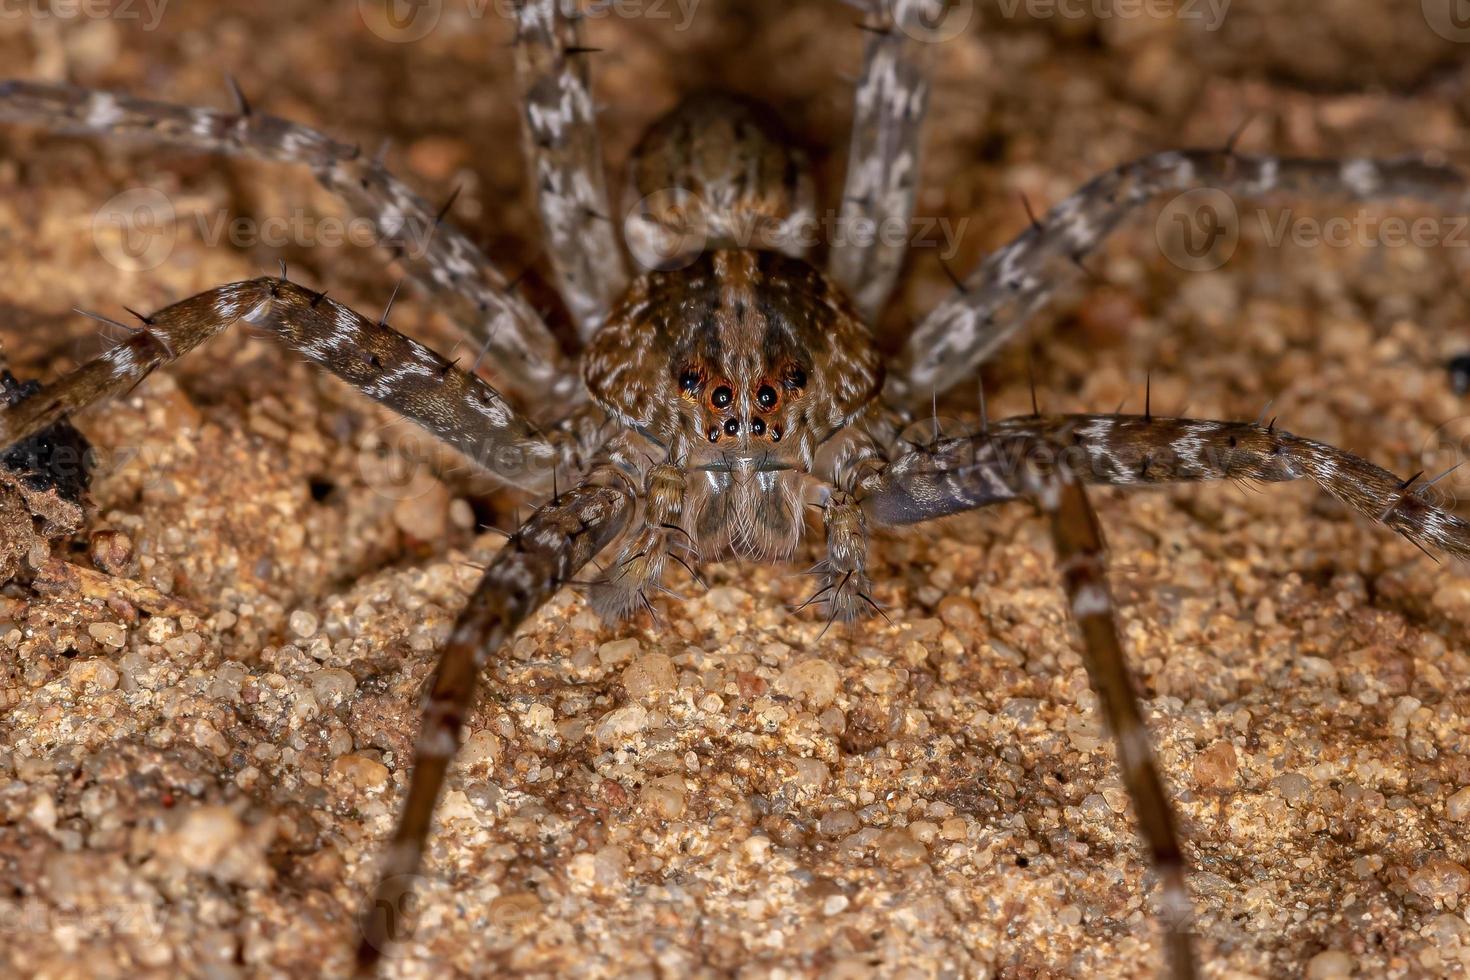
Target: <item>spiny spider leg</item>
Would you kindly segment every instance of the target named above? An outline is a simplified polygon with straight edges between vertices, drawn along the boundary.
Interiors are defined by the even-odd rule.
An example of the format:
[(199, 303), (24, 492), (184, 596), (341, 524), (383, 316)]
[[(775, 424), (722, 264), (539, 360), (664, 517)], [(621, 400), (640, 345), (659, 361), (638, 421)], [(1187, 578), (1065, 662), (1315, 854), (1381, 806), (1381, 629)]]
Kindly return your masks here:
[(156, 368), (178, 358), (240, 321), (271, 332), (280, 342), (451, 445), (499, 480), (529, 488), (541, 488), (561, 459), (562, 451), (512, 408), (491, 386), (383, 323), (367, 319), (325, 296), (283, 279), (261, 278), (224, 285), (195, 295), (142, 318), (142, 326), (115, 347), (43, 389), (38, 395), (0, 412), (0, 446), (10, 446), (99, 400), (128, 392)]
[(1081, 261), (1136, 208), (1163, 195), (1205, 188), (1218, 189), (1233, 198), (1254, 199), (1278, 193), (1363, 200), (1413, 199), (1451, 208), (1465, 208), (1470, 186), (1459, 171), (1414, 160), (1335, 160), (1239, 155), (1229, 149), (1162, 152), (1128, 163), (1094, 179), (1057, 205), (1008, 244), (988, 257), (966, 278), (957, 293), (931, 311), (908, 338), (898, 370), (889, 375), (888, 397), (898, 403), (925, 399), (972, 375), (975, 368), (1018, 330), (1081, 266)]
[(627, 283), (627, 273), (608, 195), (589, 77), (589, 50), (581, 44), (581, 17), (569, 18), (564, 13), (565, 0), (527, 0), (515, 8), (516, 25), (515, 56), (521, 96), (525, 149), (545, 242), (563, 297), (584, 341), (594, 333)]
[(558, 399), (580, 400), (583, 394), (556, 341), (539, 316), (465, 235), (376, 161), (364, 157), (357, 147), (339, 142), (311, 128), (253, 111), (244, 102), (235, 113), (183, 106), (66, 86), (16, 80), (0, 82), (0, 121), (35, 125), (59, 133), (117, 138), (189, 151), (306, 164), (326, 187), (375, 224), (376, 240), (402, 261), (410, 275), (434, 294), (440, 307), (474, 342), (483, 346), (501, 384), (519, 396), (540, 399), (551, 393)]
[(1135, 416), (1070, 416), (1018, 417), (991, 424), (979, 435), (941, 439), (906, 453), (857, 482), (864, 512), (875, 526), (907, 525), (1016, 499), (1032, 498), (1049, 514), (1071, 607), (1085, 640), (1085, 663), (1108, 717), (1124, 776), (1154, 868), (1163, 886), (1165, 942), (1174, 976), (1192, 977), (1195, 967), (1187, 924), (1191, 918), (1174, 818), (1149, 748), (1117, 636), (1095, 520), (1079, 484), (1087, 482), (1131, 486), (1224, 479), (1276, 482), (1308, 478), (1367, 518), (1384, 524), (1423, 548), (1470, 559), (1470, 524), (1430, 503), (1423, 488), (1342, 450), (1260, 424)]
[(1023, 481), (1030, 496), (1048, 517), (1056, 556), (1071, 612), (1081, 634), (1084, 664), (1114, 737), (1120, 767), (1150, 858), (1150, 866), (1159, 879), (1165, 958), (1173, 980), (1189, 980), (1198, 974), (1191, 931), (1192, 911), (1185, 878), (1185, 865), (1172, 806), (1153, 753), (1138, 697), (1122, 647), (1107, 579), (1106, 553), (1095, 512), (1080, 481), (1066, 465), (1047, 468), (1028, 467)]
[(1252, 423), (1119, 415), (1023, 416), (991, 423), (987, 434), (945, 439), (903, 455), (861, 483), (864, 509), (875, 524), (893, 526), (909, 524), (1017, 498), (1021, 494), (1015, 481), (1018, 468), (1035, 452), (1063, 445), (1062, 457), (1083, 482), (1132, 486), (1225, 479), (1278, 482), (1307, 478), (1366, 518), (1385, 525), (1423, 548), (1470, 560), (1470, 523), (1436, 506), (1426, 495), (1428, 485), (1405, 480), (1351, 453), (1268, 426)]
[(933, 44), (924, 39), (923, 29), (937, 22), (947, 0), (883, 0), (868, 5), (869, 11), (863, 69), (855, 91), (855, 111), (837, 235), (832, 244), (828, 272), (846, 291), (865, 320), (872, 321), (886, 304), (908, 250), (907, 235), (898, 241), (878, 230), (898, 224), (907, 230), (912, 215), (918, 186), (920, 137), (927, 107)]
[(409, 788), (398, 825), (384, 853), (372, 901), (364, 908), (356, 960), (358, 976), (368, 976), (395, 938), (393, 934), (420, 863), (447, 770), (460, 745), (462, 727), (473, 706), (478, 678), (513, 632), (567, 583), (623, 529), (634, 509), (631, 488), (610, 468), (602, 468), (586, 483), (551, 500), (530, 517), (499, 551), (459, 618), (444, 649), (424, 701), (423, 718), (414, 753)]

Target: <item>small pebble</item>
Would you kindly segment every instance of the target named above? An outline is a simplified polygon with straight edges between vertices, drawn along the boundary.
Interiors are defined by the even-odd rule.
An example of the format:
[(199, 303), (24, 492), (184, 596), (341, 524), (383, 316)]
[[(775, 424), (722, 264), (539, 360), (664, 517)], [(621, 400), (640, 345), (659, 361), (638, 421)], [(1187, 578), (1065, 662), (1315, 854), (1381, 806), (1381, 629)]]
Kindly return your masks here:
[(1407, 883), (1412, 891), (1428, 899), (1445, 903), (1453, 902), (1470, 889), (1470, 872), (1462, 865), (1441, 854), (1434, 854), (1408, 876)]
[(840, 681), (836, 668), (829, 662), (819, 659), (808, 659), (790, 666), (777, 679), (775, 687), (779, 693), (803, 700), (812, 708), (823, 708), (835, 700)]
[(818, 831), (829, 837), (836, 838), (843, 837), (856, 831), (859, 826), (859, 821), (855, 814), (848, 810), (836, 810), (823, 814), (818, 821)]
[(616, 709), (608, 713), (597, 726), (595, 736), (598, 742), (604, 745), (610, 745), (621, 742), (629, 736), (634, 735), (644, 730), (648, 724), (648, 711), (641, 706), (635, 704)]
[(289, 628), (298, 638), (307, 639), (313, 637), (317, 632), (319, 625), (317, 615), (305, 610), (297, 610), (291, 613), (289, 621)]
[(1351, 956), (1342, 951), (1329, 949), (1317, 954), (1307, 963), (1306, 976), (1310, 980), (1338, 980), (1351, 977), (1354, 972), (1354, 962)]
[(646, 784), (640, 792), (640, 797), (644, 805), (663, 820), (676, 820), (683, 815), (685, 808), (685, 792), (683, 776), (670, 774), (653, 780)]
[(1470, 817), (1470, 785), (1454, 793), (1446, 802), (1446, 815), (1450, 820), (1463, 821)]
[(924, 845), (915, 839), (905, 827), (886, 831), (880, 835), (877, 842), (877, 855), (879, 859), (895, 867), (903, 867), (920, 863), (927, 858), (927, 850)]
[(100, 530), (93, 533), (90, 540), (90, 556), (94, 566), (107, 574), (120, 577), (127, 577), (131, 572), (134, 547), (132, 539), (125, 533), (115, 530)]
[(334, 776), (347, 782), (359, 790), (367, 791), (378, 790), (386, 785), (389, 777), (389, 770), (381, 763), (366, 756), (355, 754), (346, 754), (333, 761), (331, 771)]
[(955, 631), (967, 636), (976, 630), (980, 622), (979, 615), (974, 603), (970, 600), (961, 596), (948, 596), (938, 603), (937, 612), (941, 621)]
[(622, 672), (622, 682), (630, 698), (640, 699), (673, 690), (677, 684), (677, 675), (672, 661), (666, 654), (653, 653), (639, 657)]
[(640, 650), (640, 642), (635, 638), (627, 638), (604, 643), (598, 649), (598, 657), (603, 666), (612, 666), (627, 662), (636, 657)]
[(125, 629), (120, 625), (112, 623), (99, 622), (89, 624), (87, 628), (92, 639), (103, 646), (113, 649), (121, 649), (126, 643), (127, 634)]

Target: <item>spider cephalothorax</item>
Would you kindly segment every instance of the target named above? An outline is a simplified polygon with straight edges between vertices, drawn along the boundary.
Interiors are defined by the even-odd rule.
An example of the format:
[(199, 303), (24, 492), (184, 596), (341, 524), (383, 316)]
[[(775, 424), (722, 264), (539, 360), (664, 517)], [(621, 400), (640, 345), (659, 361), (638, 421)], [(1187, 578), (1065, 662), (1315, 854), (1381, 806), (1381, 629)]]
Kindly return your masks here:
[[(163, 145), (305, 163), (396, 243), (406, 228), (432, 229), (421, 251), (400, 253), (411, 273), (478, 344), (501, 389), (390, 327), (284, 277), (225, 284), (149, 314), (117, 348), (0, 412), (0, 449), (10, 452), (87, 405), (134, 389), (149, 373), (243, 320), (465, 453), (504, 482), (548, 494), (489, 565), (441, 653), (424, 709), (407, 796), (363, 925), (357, 965), (369, 971), (389, 945), (392, 921), (421, 863), (437, 800), (474, 703), (476, 684), (517, 628), (600, 556), (608, 560), (592, 586), (592, 602), (614, 620), (651, 603), (673, 561), (698, 578), (697, 562), (727, 555), (771, 561), (792, 554), (812, 513), (826, 538), (814, 603), (831, 618), (877, 609), (867, 592), (869, 533), (1023, 498), (1046, 514), (1088, 673), (1117, 739), (1119, 763), (1160, 883), (1168, 961), (1177, 978), (1195, 973), (1185, 861), (1126, 666), (1105, 574), (1103, 543), (1084, 485), (1136, 486), (1211, 479), (1312, 480), (1364, 518), (1381, 523), (1425, 548), (1470, 558), (1470, 524), (1439, 508), (1416, 478), (1404, 481), (1356, 456), (1259, 424), (1121, 416), (1015, 417), (910, 443), (898, 435), (917, 408), (969, 374), (1028, 317), (1129, 212), (1162, 193), (1210, 187), (1245, 196), (1281, 189), (1465, 204), (1466, 181), (1451, 169), (1409, 161), (1335, 161), (1243, 156), (1232, 149), (1158, 153), (1101, 176), (1058, 204), (966, 277), (913, 331), (895, 368), (886, 369), (868, 330), (895, 284), (905, 247), (882, 237), (835, 240), (821, 270), (801, 232), (812, 225), (811, 175), (764, 111), (734, 97), (698, 95), (654, 124), (629, 167), (637, 198), (618, 242), (606, 192), (579, 23), (558, 0), (531, 0), (516, 7), (518, 72), (525, 101), (526, 145), (549, 257), (582, 351), (572, 365), (542, 318), (467, 238), (375, 161), (306, 127), (252, 113), (242, 98), (232, 113), (201, 110), (46, 84), (0, 83), (0, 118), (75, 133), (140, 136)], [(866, 0), (871, 17), (839, 226), (850, 229), (912, 218), (932, 34), (943, 0)], [(623, 244), (644, 269), (630, 277)], [(533, 425), (530, 407), (558, 423)]]
[(883, 371), (869, 333), (837, 288), (806, 261), (767, 251), (717, 250), (703, 253), (682, 270), (651, 272), (636, 279), (589, 347), (583, 366), (590, 393), (604, 409), (690, 473), (687, 530), (706, 557), (728, 553), (764, 560), (787, 556), (795, 546), (803, 522), (797, 498), (818, 446), (868, 407), (880, 389)]

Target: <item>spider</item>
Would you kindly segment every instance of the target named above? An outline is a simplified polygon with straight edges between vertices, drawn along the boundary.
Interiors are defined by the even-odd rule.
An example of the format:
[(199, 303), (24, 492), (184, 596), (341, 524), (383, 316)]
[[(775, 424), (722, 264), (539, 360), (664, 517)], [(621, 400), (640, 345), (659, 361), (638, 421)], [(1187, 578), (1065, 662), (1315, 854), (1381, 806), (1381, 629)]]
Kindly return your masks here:
[[(1160, 196), (1209, 187), (1250, 198), (1280, 192), (1361, 199), (1405, 197), (1450, 206), (1464, 201), (1465, 181), (1450, 169), (1413, 160), (1317, 160), (1244, 155), (1232, 147), (1159, 153), (1107, 172), (1051, 208), (965, 277), (914, 329), (896, 360), (882, 357), (870, 331), (900, 276), (905, 246), (847, 235), (818, 263), (807, 234), (817, 214), (812, 175), (768, 108), (727, 94), (692, 94), (644, 133), (630, 165), (633, 207), (619, 240), (603, 172), (580, 20), (557, 0), (529, 0), (513, 11), (527, 153), (548, 257), (578, 340), (578, 357), (568, 360), (542, 318), (459, 231), (376, 161), (309, 128), (255, 112), (241, 96), (232, 112), (189, 108), (99, 91), (17, 81), (0, 84), (0, 119), (48, 129), (311, 166), (322, 182), (375, 224), (421, 285), (479, 348), (499, 387), (393, 329), (283, 275), (230, 283), (143, 315), (126, 341), (0, 413), (0, 445), (8, 449), (46, 435), (82, 409), (129, 391), (152, 372), (243, 321), (433, 434), (502, 482), (546, 497), (492, 560), (442, 651), (426, 696), (410, 786), (363, 920), (358, 971), (371, 974), (391, 944), (389, 911), (402, 908), (481, 677), (523, 622), (600, 558), (606, 563), (590, 584), (593, 605), (612, 621), (638, 613), (675, 569), (723, 559), (783, 563), (798, 549), (814, 511), (827, 550), (811, 600), (830, 619), (872, 615), (868, 552), (871, 534), (1000, 504), (1029, 501), (1046, 517), (1087, 669), (1110, 729), (1160, 894), (1158, 920), (1170, 975), (1196, 974), (1185, 860), (1121, 646), (1089, 483), (1131, 487), (1211, 480), (1312, 481), (1353, 509), (1427, 549), (1470, 558), (1470, 526), (1433, 504), (1430, 479), (1401, 479), (1353, 454), (1261, 424), (1139, 415), (1032, 415), (980, 421), (973, 431), (910, 439), (931, 398), (972, 377), (980, 364), (1015, 335), (1125, 217)], [(906, 223), (913, 213), (932, 47), (925, 33), (945, 15), (940, 0), (872, 1), (839, 227)], [(533, 425), (531, 406), (562, 406), (556, 425)]]

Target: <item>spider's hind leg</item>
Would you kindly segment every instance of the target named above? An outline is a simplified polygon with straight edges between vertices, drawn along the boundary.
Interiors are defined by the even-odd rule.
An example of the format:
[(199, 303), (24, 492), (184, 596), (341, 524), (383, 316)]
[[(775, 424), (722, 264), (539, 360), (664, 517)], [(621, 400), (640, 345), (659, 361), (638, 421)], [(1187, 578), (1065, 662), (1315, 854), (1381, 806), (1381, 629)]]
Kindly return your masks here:
[[(1227, 147), (1219, 150), (1190, 150), (1155, 153), (1100, 175), (1050, 209), (1005, 246), (990, 255), (964, 279), (954, 294), (934, 308), (919, 324), (907, 340), (900, 369), (890, 374), (886, 395), (899, 402), (916, 401), (945, 390), (973, 374), (976, 367), (1016, 333), (1064, 285), (1082, 272), (1083, 261), (1131, 214), (1151, 201), (1196, 190), (1214, 190), (1226, 196), (1220, 207), (1287, 193), (1309, 199), (1391, 200), (1397, 198), (1428, 203), (1455, 212), (1470, 203), (1470, 181), (1455, 169), (1414, 159), (1340, 160), (1242, 155)], [(1199, 207), (1199, 215), (1228, 223), (1206, 200)]]
[(1119, 640), (1105, 574), (1102, 540), (1084, 490), (1085, 483), (1133, 486), (1225, 479), (1271, 482), (1310, 479), (1365, 518), (1386, 525), (1422, 548), (1470, 559), (1470, 523), (1434, 505), (1424, 484), (1400, 478), (1342, 450), (1257, 424), (1141, 416), (1027, 416), (995, 422), (979, 435), (938, 439), (932, 445), (915, 447), (857, 482), (864, 513), (875, 526), (902, 526), (1018, 499), (1032, 499), (1048, 515), (1070, 606), (1084, 639), (1084, 663), (1106, 713), (1152, 866), (1161, 877), (1166, 948), (1175, 977), (1191, 977), (1195, 970), (1188, 930), (1190, 913), (1174, 819), (1155, 764)]
[[(920, 141), (928, 103), (933, 40), (925, 35), (927, 26), (938, 23), (946, 6), (944, 0), (886, 0), (871, 4), (873, 23), (867, 27), (863, 69), (856, 87), (854, 121), (836, 237), (832, 243), (828, 272), (846, 291), (863, 317), (870, 321), (881, 312), (892, 291), (908, 249), (908, 231), (918, 187)], [(902, 240), (895, 240), (890, 233), (895, 226), (904, 228)]]
[(590, 50), (581, 45), (581, 17), (567, 17), (562, 0), (529, 0), (516, 6), (516, 68), (521, 90), (524, 143), (546, 246), (564, 299), (584, 341), (594, 333), (627, 283), (627, 273), (619, 243), (618, 229), (608, 196), (588, 70)]
[(1098, 697), (1114, 739), (1119, 764), (1160, 889), (1159, 917), (1169, 975), (1175, 980), (1188, 980), (1198, 973), (1191, 927), (1193, 916), (1175, 815), (1152, 749), (1133, 680), (1124, 655), (1107, 579), (1105, 550), (1097, 518), (1081, 481), (1064, 466), (1042, 469), (1028, 467), (1022, 481), (1027, 493), (1047, 516), (1071, 614), (1081, 634), (1083, 658), (1091, 684)]

